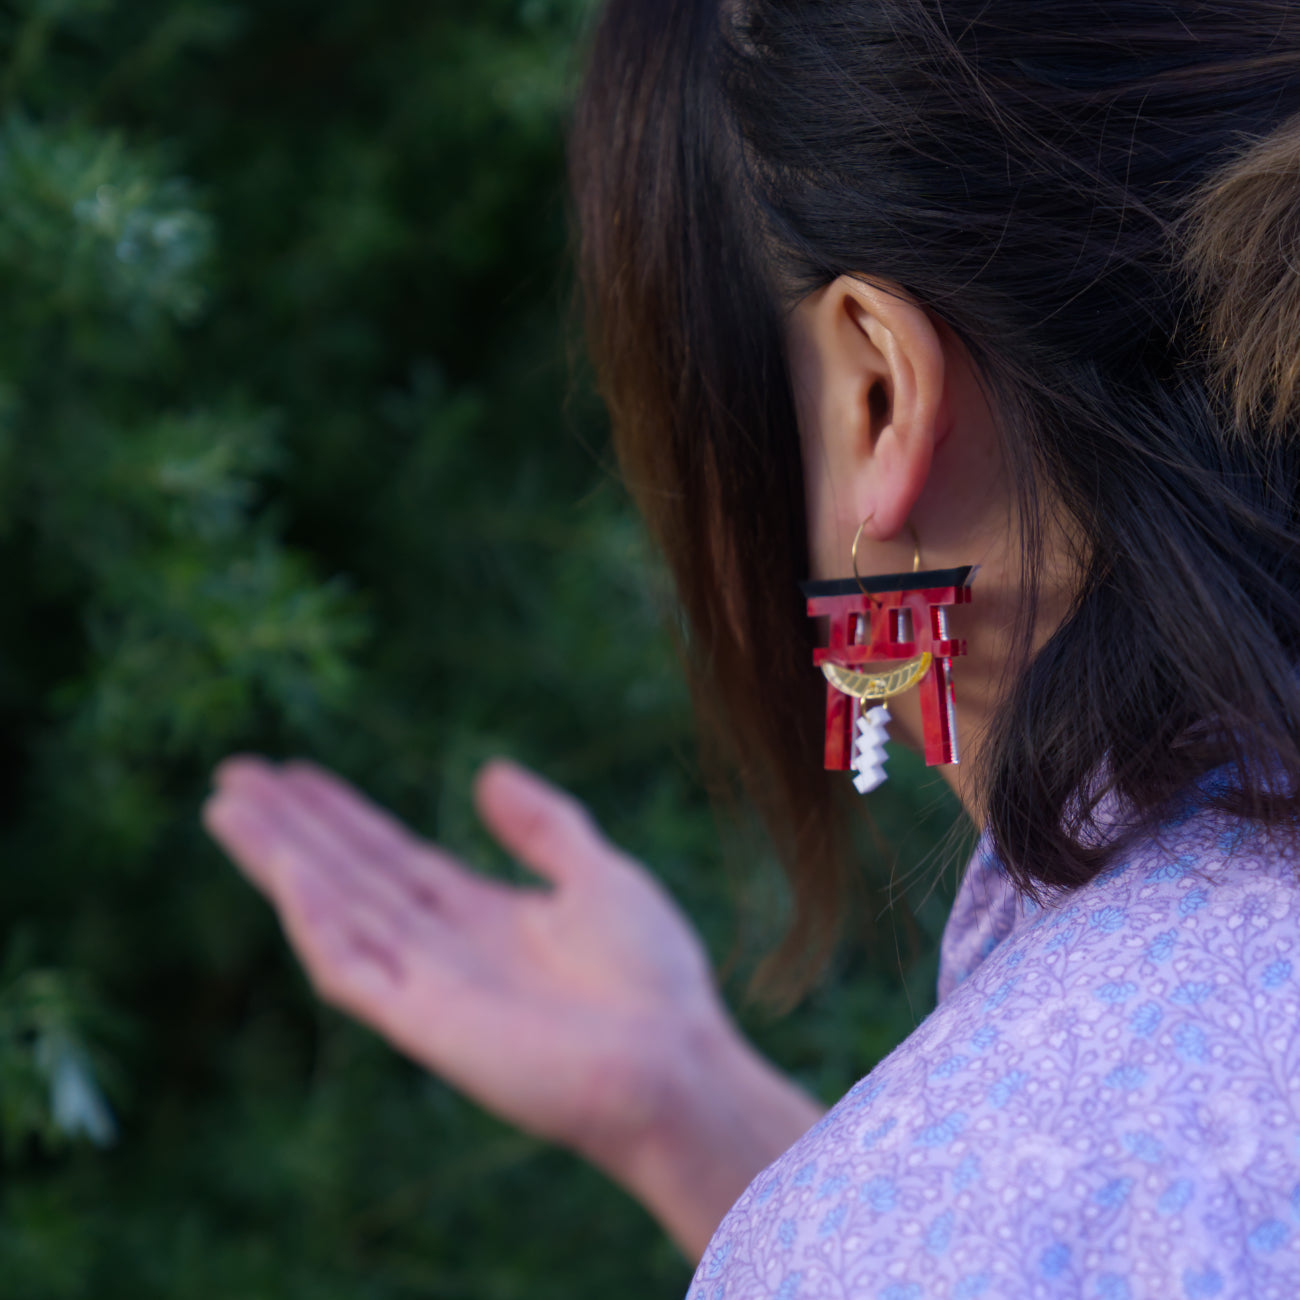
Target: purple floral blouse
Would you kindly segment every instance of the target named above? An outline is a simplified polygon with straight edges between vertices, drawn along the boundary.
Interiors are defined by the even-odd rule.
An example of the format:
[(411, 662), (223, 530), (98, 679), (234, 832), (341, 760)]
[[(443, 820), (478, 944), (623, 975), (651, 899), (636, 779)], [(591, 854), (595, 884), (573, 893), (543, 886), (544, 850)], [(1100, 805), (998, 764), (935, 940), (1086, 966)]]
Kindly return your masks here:
[(1158, 836), (1086, 886), (1037, 907), (1017, 896), (983, 848), (968, 869), (943, 939), (938, 1008), (799, 1142), (754, 1180), (716, 1232), (697, 1271), (687, 1300), (955, 1300), (1077, 1297), (1088, 1300), (1300, 1299), (1300, 850), (1272, 845), (1242, 824), (1192, 806)]

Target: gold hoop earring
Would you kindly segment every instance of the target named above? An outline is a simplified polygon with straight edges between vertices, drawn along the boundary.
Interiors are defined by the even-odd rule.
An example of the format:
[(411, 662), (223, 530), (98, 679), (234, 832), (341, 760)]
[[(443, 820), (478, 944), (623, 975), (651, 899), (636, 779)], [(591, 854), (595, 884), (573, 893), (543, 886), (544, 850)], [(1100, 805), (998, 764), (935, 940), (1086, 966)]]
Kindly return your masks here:
[(857, 554), (860, 541), (863, 531), (874, 517), (874, 511), (863, 519), (859, 525), (854, 537), (851, 549), (851, 563), (853, 575), (864, 595), (869, 595), (864, 585), (858, 569)]
[[(859, 543), (864, 530), (874, 517), (875, 512), (873, 510), (859, 525), (854, 537), (851, 549), (851, 563), (853, 575), (864, 595), (870, 595), (859, 572), (857, 557)], [(912, 522), (908, 520), (906, 526), (914, 544), (914, 552), (912, 568), (913, 575), (921, 571), (921, 547), (918, 534)]]

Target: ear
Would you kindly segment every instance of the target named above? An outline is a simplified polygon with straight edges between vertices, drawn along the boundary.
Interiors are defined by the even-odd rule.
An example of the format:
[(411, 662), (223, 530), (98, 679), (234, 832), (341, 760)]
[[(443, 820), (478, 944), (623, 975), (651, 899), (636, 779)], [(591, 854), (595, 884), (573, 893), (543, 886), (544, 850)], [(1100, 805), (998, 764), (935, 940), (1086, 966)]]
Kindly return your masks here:
[(844, 275), (800, 301), (792, 311), (788, 327), (791, 370), (804, 448), (806, 485), (812, 533), (829, 539), (852, 535), (862, 521), (870, 517), (864, 537), (885, 542), (904, 528), (927, 482), (936, 445), (947, 433), (946, 371), (944, 347), (933, 320), (898, 289)]

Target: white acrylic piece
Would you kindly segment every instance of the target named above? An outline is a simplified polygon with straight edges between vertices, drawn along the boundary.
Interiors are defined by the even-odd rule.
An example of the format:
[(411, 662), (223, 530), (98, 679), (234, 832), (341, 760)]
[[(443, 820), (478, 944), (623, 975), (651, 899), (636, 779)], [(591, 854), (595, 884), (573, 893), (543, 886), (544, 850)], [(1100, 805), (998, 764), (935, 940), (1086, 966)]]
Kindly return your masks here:
[(886, 778), (884, 767), (886, 759), (885, 743), (890, 715), (885, 705), (878, 705), (867, 711), (859, 720), (857, 726), (858, 737), (854, 745), (851, 766), (854, 773), (854, 787), (862, 794), (869, 793), (880, 786)]
[(853, 778), (853, 784), (860, 794), (870, 793), (881, 785), (886, 778), (883, 768), (876, 766), (859, 771)]

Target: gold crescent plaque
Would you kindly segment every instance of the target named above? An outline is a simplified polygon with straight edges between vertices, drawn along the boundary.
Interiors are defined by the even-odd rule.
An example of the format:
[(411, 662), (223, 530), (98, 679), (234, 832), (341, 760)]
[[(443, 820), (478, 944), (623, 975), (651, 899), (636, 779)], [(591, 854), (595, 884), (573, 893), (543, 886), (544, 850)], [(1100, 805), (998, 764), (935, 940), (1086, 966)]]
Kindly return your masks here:
[(854, 671), (830, 662), (822, 663), (821, 669), (828, 682), (841, 692), (863, 701), (885, 700), (903, 693), (919, 683), (931, 666), (932, 656), (928, 651), (891, 669), (883, 670)]

